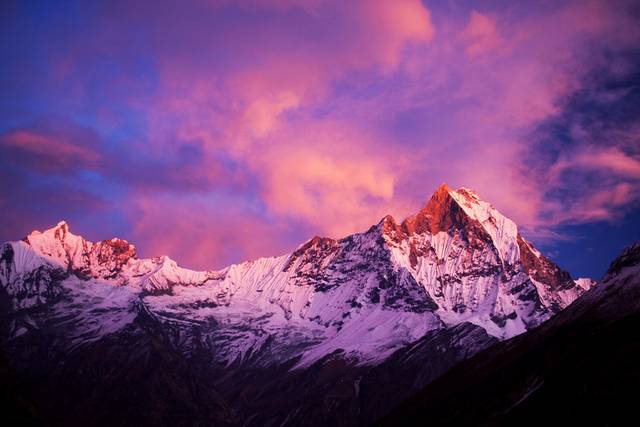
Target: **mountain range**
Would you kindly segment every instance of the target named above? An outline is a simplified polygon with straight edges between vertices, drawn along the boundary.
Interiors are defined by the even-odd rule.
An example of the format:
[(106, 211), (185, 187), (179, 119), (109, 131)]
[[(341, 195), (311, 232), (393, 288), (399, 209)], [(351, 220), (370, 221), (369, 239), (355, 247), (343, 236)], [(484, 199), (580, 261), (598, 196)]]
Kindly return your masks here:
[(547, 343), (571, 342), (574, 325), (581, 325), (582, 334), (590, 334), (587, 326), (638, 313), (640, 247), (634, 245), (616, 261), (601, 284), (586, 278), (575, 279), (539, 252), (521, 235), (516, 224), (468, 188), (454, 190), (442, 184), (419, 212), (401, 222), (388, 215), (366, 231), (338, 239), (314, 236), (291, 253), (235, 264), (216, 271), (194, 271), (180, 267), (168, 257), (138, 258), (135, 246), (119, 238), (93, 243), (71, 232), (67, 222), (3, 245), (0, 251), (0, 375), (3, 381), (2, 399), (17, 424), (50, 425), (242, 425), (246, 426), (407, 424), (411, 420), (433, 420), (434, 426), (455, 420), (468, 424), (519, 421), (536, 412), (532, 397), (552, 402), (562, 388), (552, 389), (546, 376), (526, 369), (540, 368), (530, 355), (537, 354), (554, 367)]

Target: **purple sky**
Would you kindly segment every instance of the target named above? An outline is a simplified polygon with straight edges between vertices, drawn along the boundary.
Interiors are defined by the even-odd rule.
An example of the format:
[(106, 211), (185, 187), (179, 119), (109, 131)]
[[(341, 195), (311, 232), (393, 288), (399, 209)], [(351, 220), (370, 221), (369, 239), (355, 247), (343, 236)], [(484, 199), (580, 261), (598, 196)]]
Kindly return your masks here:
[(440, 183), (472, 188), (520, 225), (523, 234), (574, 275), (600, 276), (619, 249), (640, 238), (640, 6), (634, 1), (389, 1), (257, 0), (249, 1), (136, 2), (115, 0), (106, 2), (52, 2), (46, 5), (6, 1), (0, 7), (0, 150), (0, 240), (16, 239), (66, 218), (73, 231), (96, 241), (119, 235), (136, 244), (142, 256), (168, 254), (187, 267), (212, 268), (247, 259), (286, 252), (315, 234), (337, 237), (365, 229), (389, 212), (399, 219), (419, 209)]

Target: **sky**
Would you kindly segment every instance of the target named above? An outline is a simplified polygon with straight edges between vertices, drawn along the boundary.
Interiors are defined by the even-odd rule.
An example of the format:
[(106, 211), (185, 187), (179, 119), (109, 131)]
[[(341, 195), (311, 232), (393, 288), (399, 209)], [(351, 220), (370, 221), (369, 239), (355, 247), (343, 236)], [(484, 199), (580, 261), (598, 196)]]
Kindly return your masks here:
[(94, 241), (119, 236), (135, 244), (141, 256), (169, 255), (185, 267), (209, 269), (244, 260), (287, 253), (315, 234), (337, 238), (366, 229), (388, 213), (399, 220), (419, 210), (441, 183), (473, 189), (519, 225), (521, 234), (574, 276), (600, 277), (622, 248), (640, 239), (640, 3), (632, 1), (292, 0), (232, 0), (61, 2), (2, 1), (0, 10), (0, 241), (15, 240), (66, 219), (72, 231)]

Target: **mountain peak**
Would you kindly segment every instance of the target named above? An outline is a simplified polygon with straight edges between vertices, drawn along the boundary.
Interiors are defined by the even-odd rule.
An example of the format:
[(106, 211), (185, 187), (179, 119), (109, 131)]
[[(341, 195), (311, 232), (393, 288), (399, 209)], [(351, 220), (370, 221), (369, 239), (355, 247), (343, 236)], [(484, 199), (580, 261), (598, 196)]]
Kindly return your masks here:
[(451, 192), (453, 190), (445, 183), (441, 183), (443, 184), (440, 184), (434, 193), (434, 195), (437, 194), (443, 194)]
[(70, 228), (67, 222), (63, 220), (61, 220), (53, 227), (46, 229), (43, 231), (35, 230), (30, 233), (24, 240), (28, 242), (32, 242), (36, 240), (40, 241), (43, 239), (52, 239), (60, 241), (65, 241), (68, 236), (72, 236), (74, 235), (70, 232)]
[(420, 234), (429, 233), (433, 235), (443, 232), (448, 233), (452, 230), (463, 230), (466, 237), (473, 236), (482, 240), (490, 239), (498, 252), (500, 258), (508, 264), (513, 265), (519, 257), (517, 240), (518, 232), (516, 224), (510, 219), (503, 215), (489, 203), (481, 199), (477, 192), (463, 187), (453, 191), (447, 184), (441, 184), (436, 190), (423, 208), (416, 214), (404, 220), (398, 228), (402, 230), (402, 234)]
[(463, 226), (468, 220), (467, 216), (451, 194), (455, 193), (445, 183), (438, 187), (424, 207), (415, 215), (406, 219), (402, 224), (403, 227), (407, 232), (421, 234), (425, 232), (436, 234), (441, 231), (448, 232), (451, 228)]

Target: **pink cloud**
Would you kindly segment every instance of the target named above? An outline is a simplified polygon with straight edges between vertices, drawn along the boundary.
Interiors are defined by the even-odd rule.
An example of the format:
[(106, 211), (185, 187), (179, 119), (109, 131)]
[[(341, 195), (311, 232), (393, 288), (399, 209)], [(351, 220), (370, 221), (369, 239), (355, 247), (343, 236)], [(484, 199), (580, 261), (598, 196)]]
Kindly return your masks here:
[[(589, 69), (592, 59), (570, 54), (592, 38), (609, 40), (619, 16), (601, 12), (603, 3), (571, 4), (553, 9), (549, 14), (512, 20), (510, 16), (472, 11), (468, 21), (459, 26), (449, 21), (439, 29), (437, 40), (430, 12), (418, 1), (401, 2), (318, 2), (300, 7), (306, 13), (304, 25), (315, 26), (321, 36), (308, 40), (296, 30), (279, 32), (265, 26), (254, 29), (260, 40), (260, 49), (242, 43), (237, 47), (248, 64), (236, 64), (211, 79), (202, 70), (187, 63), (161, 61), (164, 87), (168, 89), (150, 111), (158, 141), (164, 140), (165, 115), (184, 117), (176, 127), (181, 138), (204, 140), (209, 150), (225, 150), (259, 179), (260, 194), (271, 213), (301, 217), (324, 232), (334, 235), (358, 230), (375, 220), (383, 210), (406, 213), (409, 205), (416, 209), (431, 191), (428, 184), (410, 194), (398, 190), (414, 173), (436, 184), (442, 181), (473, 187), (521, 223), (532, 227), (550, 224), (549, 217), (541, 214), (557, 208), (545, 200), (549, 176), (529, 170), (522, 162), (530, 146), (523, 133), (563, 111), (559, 101), (581, 89), (583, 76), (579, 68)], [(445, 136), (437, 139), (428, 133), (423, 136), (424, 144), (418, 148), (404, 146), (394, 135), (382, 132), (374, 138), (361, 130), (403, 110), (427, 105), (440, 110), (451, 108)], [(367, 86), (394, 77), (405, 79), (402, 87), (359, 99), (334, 96), (335, 83)], [(259, 6), (283, 11), (298, 8), (297, 2), (274, 3), (261, 2)], [(437, 177), (428, 177), (434, 161), (450, 166)], [(320, 107), (329, 113), (314, 117), (313, 109)], [(339, 130), (335, 125), (338, 117), (343, 124)], [(331, 28), (322, 24), (331, 17)], [(586, 20), (584, 25), (566, 24)], [(479, 56), (483, 61), (468, 61)]]
[(339, 123), (304, 123), (287, 132), (274, 135), (275, 140), (281, 138), (285, 141), (295, 141), (296, 144), (271, 142), (248, 162), (261, 179), (262, 197), (272, 213), (306, 220), (322, 233), (335, 237), (339, 237), (353, 231), (364, 229), (371, 225), (371, 221), (379, 219), (387, 213), (394, 193), (396, 171), (383, 150), (375, 152), (376, 142), (363, 131), (359, 131)]
[[(175, 98), (196, 102), (198, 113), (184, 115), (190, 118), (209, 110), (211, 105), (223, 103), (228, 107), (223, 113), (231, 116), (237, 130), (231, 132), (235, 146), (248, 143), (236, 141), (239, 133), (246, 138), (267, 136), (278, 124), (279, 118), (285, 113), (323, 102), (332, 84), (355, 72), (376, 69), (376, 74), (393, 72), (399, 65), (406, 47), (411, 44), (423, 44), (433, 39), (434, 31), (430, 13), (419, 0), (405, 0), (397, 1), (377, 0), (375, 1), (327, 2), (313, 3), (313, 12), (300, 18), (304, 22), (286, 33), (271, 26), (259, 26), (253, 29), (259, 48), (240, 37), (237, 48), (246, 54), (247, 66), (231, 67), (231, 72), (218, 74), (216, 79), (204, 78), (199, 67), (194, 67), (188, 62), (165, 61), (161, 58), (164, 87), (171, 90), (164, 94), (160, 104), (176, 104)], [(282, 2), (260, 2), (261, 7), (273, 6), (278, 11), (282, 11)], [(312, 39), (304, 30), (304, 26), (316, 29)], [(287, 7), (298, 3), (286, 2)], [(224, 117), (227, 124), (231, 117)], [(194, 128), (202, 124), (192, 124)]]
[(640, 162), (622, 152), (617, 147), (604, 148), (594, 147), (588, 148), (567, 153), (550, 168), (547, 173), (550, 181), (555, 185), (561, 184), (562, 180), (562, 174), (568, 171), (576, 170), (605, 171), (616, 174), (620, 174), (632, 177), (637, 177), (640, 172)]
[[(365, 19), (366, 26), (361, 33), (363, 46), (370, 46), (372, 57), (376, 57), (381, 62), (387, 66), (393, 67), (397, 65), (404, 45), (408, 42), (426, 42), (431, 40), (435, 34), (435, 30), (431, 20), (430, 11), (418, 0), (406, 0), (388, 1), (383, 0), (370, 2), (364, 1), (363, 12), (361, 16)], [(360, 15), (356, 12), (355, 16)]]
[[(640, 160), (625, 153), (618, 147), (584, 147), (568, 153), (550, 167), (546, 172), (547, 182), (545, 189), (563, 189), (569, 184), (573, 186), (573, 190), (566, 200), (549, 201), (543, 207), (547, 213), (546, 222), (550, 225), (564, 223), (580, 223), (605, 220), (613, 221), (623, 216), (629, 206), (640, 199)], [(566, 173), (579, 176), (567, 182)]]
[(245, 112), (245, 122), (252, 131), (254, 136), (259, 137), (265, 137), (277, 124), (277, 120), (280, 115), (288, 110), (297, 108), (300, 104), (300, 98), (293, 92), (285, 91), (279, 93), (270, 99), (262, 98), (252, 102)]
[(555, 213), (553, 221), (559, 223), (581, 223), (597, 221), (614, 221), (620, 218), (624, 214), (626, 205), (637, 199), (640, 193), (640, 188), (631, 184), (622, 182), (605, 189), (598, 188), (589, 192), (586, 197), (581, 198), (579, 202), (575, 203), (567, 210), (565, 205), (562, 210), (558, 209)]
[(551, 173), (553, 177), (558, 177), (561, 172), (574, 168), (601, 170), (605, 171), (625, 177), (635, 179), (640, 179), (640, 160), (626, 154), (616, 147), (609, 147), (600, 149), (585, 149), (571, 155), (566, 159), (555, 164)]
[(217, 203), (208, 197), (170, 196), (150, 197), (137, 195), (131, 202), (129, 213), (133, 224), (132, 237), (142, 256), (151, 256), (168, 255), (189, 267), (203, 269), (221, 268), (239, 260), (249, 260), (264, 256), (276, 255), (293, 249), (297, 243), (288, 242), (286, 224), (278, 224), (260, 217), (249, 209), (240, 209), (221, 202)]
[(0, 145), (6, 149), (17, 150), (22, 156), (26, 156), (33, 167), (45, 171), (67, 171), (80, 166), (96, 166), (100, 160), (100, 154), (93, 141), (94, 136), (82, 132), (56, 133), (24, 128), (12, 130), (0, 135)]
[(498, 31), (496, 20), (489, 16), (473, 10), (471, 13), (469, 21), (467, 25), (461, 34), (462, 38), (467, 44), (464, 52), (471, 57), (476, 57), (495, 50), (499, 48), (504, 42)]
[(3, 145), (16, 148), (36, 154), (49, 154), (54, 153), (64, 158), (72, 159), (89, 162), (95, 162), (99, 157), (97, 153), (85, 147), (78, 145), (78, 141), (72, 141), (66, 140), (57, 136), (45, 135), (28, 130), (15, 130), (3, 135), (1, 140)]
[[(188, 63), (161, 61), (163, 89), (152, 102), (143, 101), (150, 118), (152, 139), (159, 150), (175, 131), (180, 139), (204, 141), (207, 151), (223, 151), (257, 177), (260, 194), (269, 211), (277, 216), (309, 222), (320, 233), (337, 236), (370, 226), (372, 214), (382, 217), (388, 211), (394, 188), (394, 173), (380, 153), (371, 153), (371, 137), (359, 133), (358, 126), (337, 123), (333, 120), (319, 120), (306, 118), (306, 110), (326, 101), (334, 83), (360, 70), (376, 69), (374, 76), (392, 73), (398, 67), (406, 46), (413, 43), (427, 43), (433, 38), (434, 31), (429, 11), (418, 1), (367, 1), (361, 2), (316, 3), (311, 9), (302, 8), (311, 15), (306, 18), (324, 34), (322, 41), (299, 45), (288, 49), (270, 48), (270, 44), (278, 45), (271, 29), (255, 28), (267, 48), (259, 50), (242, 46), (251, 58), (251, 66), (233, 68), (233, 72), (208, 79), (195, 67)], [(288, 117), (292, 114), (302, 114), (305, 118), (296, 124)], [(272, 7), (271, 2), (260, 2), (260, 7)], [(282, 4), (276, 3), (275, 10), (282, 10)], [(285, 9), (297, 6), (288, 2)]]

